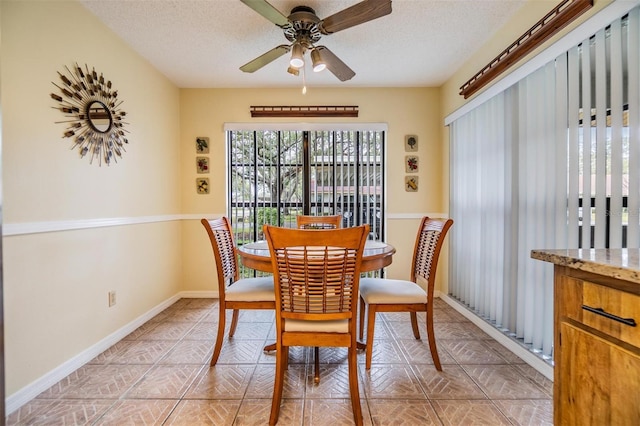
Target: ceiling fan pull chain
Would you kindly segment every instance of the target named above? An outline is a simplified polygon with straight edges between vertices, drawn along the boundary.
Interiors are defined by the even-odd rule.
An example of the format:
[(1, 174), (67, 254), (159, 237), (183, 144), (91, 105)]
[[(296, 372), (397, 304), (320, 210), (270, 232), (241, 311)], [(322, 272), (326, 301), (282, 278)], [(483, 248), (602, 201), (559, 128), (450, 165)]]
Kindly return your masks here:
[(302, 82), (303, 80), (302, 94), (305, 95), (307, 91), (306, 84), (306, 79), (305, 74), (306, 76), (305, 68), (307, 68), (303, 66), (302, 69)]

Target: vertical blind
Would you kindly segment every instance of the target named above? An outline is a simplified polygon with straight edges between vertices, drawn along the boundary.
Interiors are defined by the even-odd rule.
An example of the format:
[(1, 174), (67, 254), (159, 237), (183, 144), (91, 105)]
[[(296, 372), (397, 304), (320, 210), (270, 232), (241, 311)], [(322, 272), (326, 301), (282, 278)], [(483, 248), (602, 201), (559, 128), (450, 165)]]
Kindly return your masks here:
[(531, 249), (640, 247), (640, 54), (640, 8), (636, 8), (510, 87), (451, 123), (451, 178), (450, 211), (457, 224), (451, 233), (449, 293), (478, 315), (545, 358), (550, 359), (553, 349), (553, 268), (549, 265), (530, 258)]

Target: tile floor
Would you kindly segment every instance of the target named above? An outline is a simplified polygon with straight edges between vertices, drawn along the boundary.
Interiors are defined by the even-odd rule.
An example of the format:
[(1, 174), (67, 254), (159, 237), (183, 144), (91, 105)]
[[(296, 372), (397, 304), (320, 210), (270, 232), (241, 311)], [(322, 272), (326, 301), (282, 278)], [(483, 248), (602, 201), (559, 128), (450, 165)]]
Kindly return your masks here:
[[(274, 340), (273, 311), (242, 311), (235, 337), (224, 345), (217, 367), (209, 368), (218, 315), (217, 299), (181, 299), (128, 336), (6, 418), (8, 425), (261, 425), (268, 423), (273, 383), (275, 354), (262, 352), (263, 345)], [(435, 371), (421, 325), (422, 341), (413, 338), (407, 314), (378, 314), (373, 363), (370, 371), (364, 370), (364, 353), (358, 354), (361, 402), (365, 424), (372, 425), (552, 425), (552, 383), (490, 337), (438, 298), (435, 304), (435, 326), (443, 372)], [(279, 425), (352, 425), (345, 349), (321, 348), (321, 382), (316, 385), (313, 380), (313, 352), (306, 348), (292, 348)]]

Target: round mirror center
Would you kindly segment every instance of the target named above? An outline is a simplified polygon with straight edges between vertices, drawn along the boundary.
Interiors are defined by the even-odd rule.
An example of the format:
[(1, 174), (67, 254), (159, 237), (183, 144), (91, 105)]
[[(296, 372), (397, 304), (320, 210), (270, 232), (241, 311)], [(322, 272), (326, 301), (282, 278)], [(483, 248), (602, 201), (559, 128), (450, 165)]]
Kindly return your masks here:
[(105, 104), (99, 101), (91, 101), (87, 106), (87, 113), (88, 121), (94, 130), (101, 133), (105, 133), (109, 131), (111, 127), (112, 123), (112, 118), (111, 114), (109, 110)]

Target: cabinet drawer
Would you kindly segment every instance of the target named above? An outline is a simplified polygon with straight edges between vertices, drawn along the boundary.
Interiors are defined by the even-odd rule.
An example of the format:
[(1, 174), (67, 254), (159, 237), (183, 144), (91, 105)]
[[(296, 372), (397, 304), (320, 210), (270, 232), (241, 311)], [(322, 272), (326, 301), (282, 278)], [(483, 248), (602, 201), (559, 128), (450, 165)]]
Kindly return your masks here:
[(582, 323), (588, 326), (640, 348), (640, 296), (592, 283), (584, 280), (582, 286)]

